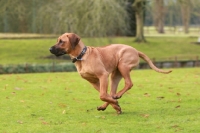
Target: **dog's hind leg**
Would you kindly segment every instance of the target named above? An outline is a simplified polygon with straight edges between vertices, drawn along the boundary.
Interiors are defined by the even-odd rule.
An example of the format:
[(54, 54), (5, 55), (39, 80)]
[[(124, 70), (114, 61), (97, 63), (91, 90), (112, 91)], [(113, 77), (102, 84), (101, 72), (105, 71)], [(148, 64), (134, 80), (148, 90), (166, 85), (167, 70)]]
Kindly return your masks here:
[(117, 99), (121, 98), (124, 93), (130, 89), (132, 89), (130, 88), (134, 85), (133, 84), (131, 80), (130, 75), (131, 67), (127, 66), (126, 65), (122, 63), (122, 64), (119, 65), (118, 68), (121, 74), (125, 81), (125, 85), (123, 89), (118, 92), (118, 93), (113, 96), (114, 99)]
[(122, 76), (119, 70), (118, 69), (114, 71), (113, 71), (111, 75), (111, 87), (110, 94), (114, 99), (117, 91), (118, 85), (120, 81), (122, 78)]

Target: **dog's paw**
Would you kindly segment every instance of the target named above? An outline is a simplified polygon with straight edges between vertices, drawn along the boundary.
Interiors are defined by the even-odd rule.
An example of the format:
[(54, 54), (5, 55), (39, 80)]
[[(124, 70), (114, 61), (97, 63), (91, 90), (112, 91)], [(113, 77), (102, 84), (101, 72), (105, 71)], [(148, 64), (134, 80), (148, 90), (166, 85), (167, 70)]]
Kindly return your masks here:
[(103, 111), (107, 109), (106, 108), (99, 106), (101, 107), (97, 107), (98, 112), (99, 111)]
[(118, 112), (117, 110), (117, 114), (122, 114), (122, 111), (120, 109)]
[(123, 96), (119, 96), (115, 95), (111, 97), (114, 99), (119, 99)]

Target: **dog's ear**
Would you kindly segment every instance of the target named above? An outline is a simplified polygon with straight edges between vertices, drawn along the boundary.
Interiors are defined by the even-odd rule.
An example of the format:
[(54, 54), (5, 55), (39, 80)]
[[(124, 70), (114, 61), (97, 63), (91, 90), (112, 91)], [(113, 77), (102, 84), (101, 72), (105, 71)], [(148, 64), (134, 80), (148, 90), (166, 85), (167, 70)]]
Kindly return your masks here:
[(73, 50), (79, 42), (80, 41), (80, 37), (77, 35), (73, 33), (68, 35), (67, 35), (71, 44), (72, 48)]

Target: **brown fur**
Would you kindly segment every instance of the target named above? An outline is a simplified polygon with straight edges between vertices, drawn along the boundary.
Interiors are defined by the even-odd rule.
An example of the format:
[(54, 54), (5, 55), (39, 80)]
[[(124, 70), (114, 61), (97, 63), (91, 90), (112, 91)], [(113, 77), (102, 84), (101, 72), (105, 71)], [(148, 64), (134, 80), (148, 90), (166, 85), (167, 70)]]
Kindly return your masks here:
[[(139, 62), (139, 57), (145, 60), (149, 64), (151, 68), (158, 72), (167, 74), (172, 71), (164, 71), (156, 67), (148, 57), (143, 53), (130, 46), (122, 44), (112, 44), (107, 46), (101, 47), (88, 47), (86, 52), (82, 58), (82, 61), (74, 62), (78, 72), (81, 76), (83, 78), (90, 82), (99, 93), (99, 98), (106, 103), (96, 109), (101, 110), (105, 110), (110, 103), (119, 115), (121, 113), (121, 109), (118, 103), (117, 99), (121, 98), (124, 93), (130, 89), (133, 85), (130, 76), (130, 72), (133, 68), (137, 66)], [(58, 38), (58, 43), (52, 47), (58, 48), (62, 51), (65, 51), (72, 58), (77, 57), (81, 52), (85, 46), (81, 40), (79, 36), (73, 33), (65, 33)], [(125, 85), (123, 89), (117, 92), (118, 83), (123, 77), (125, 81)], [(110, 94), (107, 93), (108, 87), (108, 78), (111, 73), (111, 89)], [(63, 40), (63, 45), (59, 45), (59, 40)]]

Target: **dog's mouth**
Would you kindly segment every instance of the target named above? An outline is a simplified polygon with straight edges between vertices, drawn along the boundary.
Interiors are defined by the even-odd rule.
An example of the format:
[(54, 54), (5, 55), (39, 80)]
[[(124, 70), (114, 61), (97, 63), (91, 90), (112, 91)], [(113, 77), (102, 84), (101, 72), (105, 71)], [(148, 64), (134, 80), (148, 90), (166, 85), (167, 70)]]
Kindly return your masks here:
[(49, 49), (50, 51), (50, 52), (56, 56), (61, 56), (67, 54), (66, 51), (65, 51), (61, 49), (56, 48), (53, 46)]

